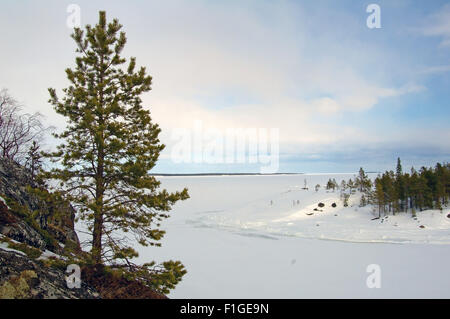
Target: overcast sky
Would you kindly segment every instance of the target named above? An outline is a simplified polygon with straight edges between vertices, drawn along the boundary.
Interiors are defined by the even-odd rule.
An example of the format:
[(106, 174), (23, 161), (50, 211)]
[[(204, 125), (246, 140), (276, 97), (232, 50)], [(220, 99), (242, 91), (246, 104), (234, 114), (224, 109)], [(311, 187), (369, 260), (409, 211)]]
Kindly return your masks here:
[[(155, 171), (171, 173), (182, 172), (245, 172), (258, 170), (254, 164), (217, 165), (174, 163), (171, 159), (171, 149), (175, 142), (171, 133), (177, 128), (192, 128), (195, 121), (201, 121), (204, 127), (224, 131), (228, 128), (279, 128), (280, 172), (354, 172), (361, 166), (372, 172), (394, 167), (397, 156), (402, 157), (405, 166), (433, 165), (438, 161), (448, 161), (450, 153), (450, 3), (446, 1), (393, 0), (385, 1), (170, 1), (28, 1), (0, 0), (0, 15), (1, 51), (0, 88), (7, 88), (14, 97), (23, 103), (27, 112), (39, 111), (45, 115), (47, 123), (63, 128), (64, 119), (55, 113), (48, 102), (47, 87), (55, 87), (61, 95), (61, 89), (67, 85), (64, 69), (75, 64), (75, 46), (66, 23), (68, 4), (77, 4), (81, 10), (81, 24), (96, 24), (99, 10), (107, 10), (107, 19), (118, 18), (129, 39), (123, 55), (136, 57), (138, 65), (145, 65), (153, 79), (152, 91), (143, 96), (144, 103), (163, 130), (161, 139), (167, 146)], [(366, 8), (371, 3), (377, 3), (381, 9), (381, 29), (368, 29)]]

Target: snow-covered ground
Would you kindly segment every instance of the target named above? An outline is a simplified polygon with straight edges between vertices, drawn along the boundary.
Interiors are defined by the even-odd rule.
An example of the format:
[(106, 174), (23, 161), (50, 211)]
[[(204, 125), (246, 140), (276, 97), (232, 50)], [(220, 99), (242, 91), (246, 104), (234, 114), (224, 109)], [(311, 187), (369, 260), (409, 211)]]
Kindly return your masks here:
[[(353, 174), (311, 175), (253, 176), (161, 177), (162, 186), (170, 190), (179, 190), (188, 186), (191, 199), (175, 205), (170, 218), (162, 224), (167, 233), (160, 248), (141, 248), (139, 261), (177, 259), (184, 263), (189, 272), (169, 297), (174, 298), (450, 298), (450, 219), (446, 217), (450, 210), (417, 212), (417, 220), (405, 213), (381, 219), (371, 220), (378, 215), (371, 207), (359, 208), (359, 195), (351, 195), (348, 207), (344, 208), (338, 192), (327, 192), (324, 188), (329, 178), (335, 178), (338, 183), (343, 179), (355, 178)], [(366, 282), (368, 276), (367, 265), (378, 264), (381, 270), (381, 288), (368, 288)], [(316, 184), (323, 186), (317, 193), (313, 188)], [(309, 190), (303, 190), (305, 178)], [(322, 209), (316, 205), (320, 202), (326, 204)]]
[[(446, 218), (450, 209), (416, 212), (416, 218), (412, 218), (411, 213), (400, 213), (379, 218), (378, 210), (372, 206), (359, 207), (361, 194), (357, 193), (350, 196), (348, 203), (348, 207), (344, 207), (339, 191), (328, 191), (323, 188), (316, 191), (310, 189), (306, 190), (296, 185), (282, 189), (266, 198), (259, 198), (240, 207), (214, 213), (206, 212), (188, 220), (192, 224), (199, 227), (210, 227), (223, 229), (238, 233), (277, 237), (282, 236), (336, 240), (355, 242), (415, 243), (450, 244), (450, 218)], [(319, 202), (325, 205), (319, 208)]]

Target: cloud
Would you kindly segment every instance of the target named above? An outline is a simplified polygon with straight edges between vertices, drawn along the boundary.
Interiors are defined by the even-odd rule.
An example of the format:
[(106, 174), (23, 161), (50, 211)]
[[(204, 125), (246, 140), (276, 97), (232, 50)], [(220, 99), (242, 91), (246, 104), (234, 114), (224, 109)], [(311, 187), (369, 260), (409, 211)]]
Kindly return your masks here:
[(333, 114), (337, 112), (343, 108), (336, 101), (331, 98), (327, 97), (324, 98), (322, 98), (316, 99), (311, 102), (311, 106), (317, 110), (319, 112), (326, 115)]
[(434, 74), (438, 74), (450, 72), (450, 65), (442, 65), (438, 66), (432, 66), (424, 68), (420, 71), (421, 74), (430, 75)]
[[(239, 7), (226, 10), (221, 6), (196, 3), (183, 11), (182, 32), (176, 26), (180, 26), (162, 14), (152, 22), (160, 27), (154, 31), (150, 30), (147, 35), (152, 41), (141, 43), (129, 51), (146, 52), (138, 58), (138, 63), (148, 64), (155, 83), (152, 92), (144, 101), (150, 106), (155, 118), (164, 128), (190, 127), (196, 119), (215, 127), (278, 127), (282, 129), (281, 138), (285, 141), (294, 141), (311, 144), (317, 143), (324, 144), (343, 139), (348, 140), (350, 135), (367, 136), (341, 121), (324, 128), (311, 121), (317, 116), (339, 117), (342, 112), (364, 112), (374, 107), (383, 99), (395, 97), (420, 91), (424, 87), (407, 83), (397, 86), (373, 77), (367, 70), (367, 66), (380, 59), (380, 53), (362, 45), (364, 41), (355, 36), (345, 37), (345, 43), (334, 35), (335, 27), (319, 17), (315, 19), (301, 19), (305, 14), (300, 7), (287, 4), (280, 6), (266, 4), (258, 6), (258, 15), (253, 8)], [(218, 107), (220, 100), (235, 97), (225, 108)], [(328, 31), (316, 34), (317, 29)], [(357, 54), (354, 47), (361, 48)], [(251, 99), (253, 103), (244, 103)]]
[(441, 38), (440, 47), (450, 47), (450, 4), (446, 4), (437, 12), (427, 17), (426, 17), (424, 25), (420, 30), (423, 35), (433, 37), (437, 37)]
[[(356, 152), (358, 147), (365, 144), (377, 145), (394, 137), (375, 133), (366, 127), (361, 127), (345, 118), (372, 111), (385, 100), (419, 92), (424, 88), (399, 71), (394, 57), (395, 46), (371, 44), (375, 32), (368, 38), (365, 23), (348, 12), (331, 8), (312, 9), (309, 5), (286, 1), (274, 3), (257, 1), (251, 2), (174, 1), (168, 2), (155, 1), (151, 2), (138, 2), (133, 6), (119, 2), (101, 2), (109, 18), (118, 17), (129, 39), (124, 54), (136, 56), (138, 65), (145, 65), (153, 78), (153, 90), (143, 96), (144, 104), (151, 110), (153, 118), (163, 129), (162, 141), (170, 147), (172, 130), (176, 128), (192, 128), (194, 121), (200, 120), (206, 128), (280, 128), (280, 140), (286, 153), (304, 152), (319, 155), (334, 148), (344, 152)], [(0, 26), (21, 31), (26, 37), (16, 55), (12, 49), (0, 51), (0, 58), (8, 62), (0, 75), (0, 81), (12, 90), (19, 99), (23, 97), (48, 116), (49, 121), (63, 125), (61, 118), (56, 116), (48, 103), (47, 87), (55, 87), (59, 90), (66, 85), (63, 69), (74, 62), (74, 46), (65, 27), (65, 8), (61, 4), (61, 12), (54, 15), (46, 6), (37, 6), (33, 13), (36, 17), (50, 16), (30, 29), (31, 18), (22, 16), (20, 10), (8, 15), (10, 26), (0, 21)], [(448, 38), (445, 27), (445, 19), (437, 15), (431, 18), (423, 34)], [(95, 23), (97, 7), (92, 2), (80, 1), (83, 23)], [(13, 31), (8, 34), (9, 42), (14, 43), (16, 36)], [(394, 67), (398, 78), (393, 82), (390, 72)], [(397, 141), (403, 143), (411, 137), (407, 134)], [(45, 45), (36, 43), (44, 39)], [(428, 72), (441, 72), (431, 68)], [(39, 46), (39, 50), (28, 49)]]

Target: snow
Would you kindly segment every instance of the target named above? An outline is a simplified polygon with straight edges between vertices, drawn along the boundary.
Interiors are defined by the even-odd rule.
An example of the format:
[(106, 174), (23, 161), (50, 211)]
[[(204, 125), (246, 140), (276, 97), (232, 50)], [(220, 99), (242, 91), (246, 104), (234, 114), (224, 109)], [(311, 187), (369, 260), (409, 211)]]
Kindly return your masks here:
[(5, 204), (8, 209), (10, 209), (10, 208), (7, 204), (6, 200), (1, 196), (0, 197), (0, 201), (1, 201)]
[[(50, 258), (51, 257), (64, 260), (67, 260), (67, 257), (62, 256), (54, 253), (48, 250), (46, 250), (42, 252), (42, 254), (35, 260), (45, 260)], [(15, 249), (9, 248), (9, 246), (8, 242), (1, 242), (0, 240), (0, 249), (4, 249), (3, 250), (15, 252), (25, 256), (27, 255), (23, 252)], [(20, 244), (20, 242), (10, 238), (7, 240), (13, 243)], [(8, 238), (7, 237), (1, 234), (0, 235), (0, 239), (4, 238)]]
[[(349, 200), (349, 207), (343, 207), (339, 191), (332, 192), (321, 189), (317, 192), (296, 187), (292, 187), (284, 191), (275, 194), (265, 200), (258, 199), (237, 209), (220, 212), (216, 214), (203, 214), (189, 221), (199, 226), (224, 228), (230, 230), (252, 232), (274, 236), (287, 236), (307, 238), (337, 240), (354, 242), (419, 243), (450, 244), (450, 219), (446, 217), (450, 210), (417, 212), (417, 219), (413, 219), (411, 213), (400, 213), (380, 219), (373, 219), (379, 216), (377, 211), (373, 206), (358, 207), (360, 202), (360, 194), (352, 194)], [(324, 208), (318, 207), (318, 203), (324, 203)], [(336, 203), (336, 207), (331, 206)]]
[[(140, 247), (138, 262), (173, 260), (181, 260), (189, 271), (183, 280), (170, 294), (170, 298), (450, 298), (450, 277), (448, 273), (450, 261), (450, 219), (446, 217), (450, 210), (417, 212), (417, 221), (410, 214), (402, 213), (387, 218), (371, 220), (378, 215), (371, 207), (359, 208), (359, 195), (351, 195), (348, 207), (344, 208), (338, 192), (327, 192), (324, 188), (329, 178), (335, 178), (339, 184), (344, 179), (355, 178), (354, 174), (311, 174), (307, 175), (262, 176), (233, 176), (159, 177), (163, 187), (173, 191), (188, 187), (191, 198), (175, 205), (170, 218), (162, 223), (162, 228), (168, 232), (162, 242), (162, 247)], [(367, 267), (372, 264), (380, 265), (381, 272), (381, 289), (369, 289), (366, 284), (368, 275)], [(313, 189), (317, 183), (323, 187), (317, 192)], [(306, 178), (309, 190), (302, 190)], [(319, 202), (326, 204), (323, 208), (316, 207)], [(330, 206), (336, 202), (336, 209)], [(314, 207), (324, 211), (314, 211)]]
[(67, 260), (68, 258), (54, 253), (48, 250), (45, 250), (41, 255), (41, 256), (36, 259), (39, 260), (46, 260), (50, 258), (54, 258), (62, 260)]
[(27, 255), (23, 252), (15, 249), (9, 248), (9, 246), (7, 242), (0, 242), (0, 249), (11, 252), (17, 253), (21, 255), (25, 256)]

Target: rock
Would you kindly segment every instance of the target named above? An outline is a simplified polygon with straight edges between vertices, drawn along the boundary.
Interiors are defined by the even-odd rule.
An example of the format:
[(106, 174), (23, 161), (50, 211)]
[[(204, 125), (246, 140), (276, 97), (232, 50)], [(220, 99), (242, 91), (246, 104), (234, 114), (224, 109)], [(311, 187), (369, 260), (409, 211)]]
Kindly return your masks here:
[(45, 249), (46, 246), (46, 242), (38, 232), (22, 220), (17, 218), (11, 213), (6, 205), (0, 200), (0, 233), (8, 237), (17, 241), (22, 242), (34, 247), (41, 249)]
[(421, 228), (425, 228), (425, 226), (423, 225), (418, 226)]
[[(55, 205), (49, 204), (30, 191), (29, 187), (38, 187), (31, 179), (28, 170), (13, 161), (6, 158), (0, 158), (0, 195), (4, 200), (0, 200), (0, 233), (13, 239), (27, 244), (40, 249), (47, 249), (56, 253), (59, 253), (61, 249), (60, 245), (52, 244), (52, 240), (65, 244), (69, 241), (75, 244), (76, 248), (81, 250), (78, 237), (74, 229), (75, 210), (71, 205), (63, 203)], [(14, 204), (9, 208), (4, 201), (6, 199)], [(49, 237), (54, 238), (49, 241)], [(28, 220), (25, 216), (29, 216)]]
[(318, 207), (322, 207), (321, 208), (325, 206), (325, 204), (320, 202), (318, 205)]
[(14, 252), (6, 251), (0, 248), (0, 283), (0, 299), (14, 299), (18, 298), (37, 299), (62, 299), (95, 299), (100, 295), (96, 291), (82, 282), (80, 288), (68, 289), (64, 272), (58, 269), (46, 267), (38, 261), (32, 260), (27, 257)]
[(32, 270), (25, 270), (20, 273), (19, 276), (12, 276), (9, 280), (4, 282), (2, 286), (0, 286), (0, 298), (5, 299), (21, 299), (28, 298), (31, 294), (32, 289), (39, 283), (36, 272)]
[(83, 259), (86, 254), (81, 249), (77, 235), (74, 229), (75, 209), (69, 204), (52, 196), (39, 196), (48, 194), (44, 188), (33, 183), (27, 170), (14, 162), (4, 158), (0, 158), (0, 236), (0, 292), (0, 299), (24, 298), (31, 299), (79, 298), (83, 299), (102, 298), (167, 298), (166, 296), (155, 291), (139, 280), (132, 280), (110, 273), (104, 269), (92, 270), (95, 265), (84, 265), (81, 270), (81, 287), (71, 289), (67, 286), (65, 268), (71, 262), (65, 262), (73, 257)]

